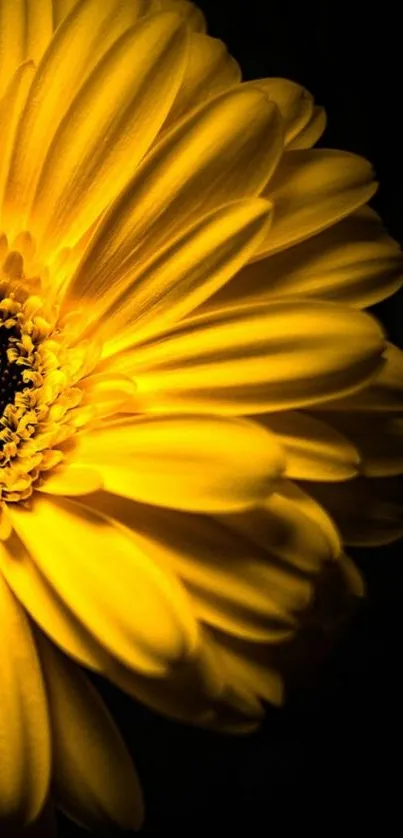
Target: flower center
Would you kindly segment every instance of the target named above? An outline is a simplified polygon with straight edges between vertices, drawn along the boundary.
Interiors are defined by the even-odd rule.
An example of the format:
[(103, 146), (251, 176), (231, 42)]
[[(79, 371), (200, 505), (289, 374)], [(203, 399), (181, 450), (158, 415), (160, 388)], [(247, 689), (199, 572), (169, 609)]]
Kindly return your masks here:
[(65, 459), (63, 444), (73, 436), (78, 428), (90, 422), (88, 406), (82, 405), (83, 393), (79, 383), (95, 365), (97, 357), (94, 347), (74, 342), (72, 329), (66, 319), (60, 319), (58, 306), (48, 304), (38, 293), (32, 293), (34, 286), (20, 271), (19, 278), (7, 276), (3, 266), (3, 279), (0, 275), (0, 502), (26, 502), (32, 494), (34, 486), (43, 482), (48, 471)]
[(7, 352), (19, 338), (16, 328), (7, 329), (3, 324), (0, 328), (0, 415), (2, 415), (8, 404), (13, 403), (16, 393), (22, 391), (28, 385), (23, 381), (22, 370), (14, 361), (10, 361)]

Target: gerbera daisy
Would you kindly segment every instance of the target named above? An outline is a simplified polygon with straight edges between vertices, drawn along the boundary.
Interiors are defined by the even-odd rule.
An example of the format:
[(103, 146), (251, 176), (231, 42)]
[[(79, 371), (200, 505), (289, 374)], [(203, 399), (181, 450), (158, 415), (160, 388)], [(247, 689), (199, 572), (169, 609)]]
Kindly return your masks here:
[(361, 578), (344, 552), (344, 544), (383, 543), (403, 533), (402, 507), (396, 490), (402, 468), (403, 354), (387, 341), (381, 325), (362, 309), (394, 293), (401, 286), (402, 264), (399, 250), (366, 204), (376, 189), (368, 162), (347, 152), (311, 149), (325, 128), (325, 113), (299, 85), (279, 78), (242, 83), (239, 68), (220, 42), (206, 35), (202, 13), (183, 0), (0, 0), (0, 371), (0, 593), (2, 632), (0, 663), (0, 814), (11, 829), (36, 820), (49, 797), (78, 822), (94, 828), (104, 822), (137, 829), (142, 819), (141, 788), (117, 728), (81, 667), (100, 673), (134, 697), (172, 718), (229, 731), (247, 731), (260, 722), (264, 700), (280, 704), (294, 641), (308, 628), (337, 626), (351, 595), (363, 592)]

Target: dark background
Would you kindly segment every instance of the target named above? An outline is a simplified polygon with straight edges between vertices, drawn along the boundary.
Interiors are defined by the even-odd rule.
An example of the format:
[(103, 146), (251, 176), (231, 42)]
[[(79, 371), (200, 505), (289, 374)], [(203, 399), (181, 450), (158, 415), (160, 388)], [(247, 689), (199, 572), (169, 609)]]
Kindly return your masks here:
[[(337, 829), (346, 835), (365, 835), (368, 830), (386, 837), (397, 835), (402, 826), (400, 767), (402, 744), (400, 669), (402, 636), (400, 611), (403, 598), (403, 552), (401, 543), (379, 549), (348, 551), (364, 571), (368, 584), (368, 598), (338, 649), (307, 685), (292, 696), (283, 712), (270, 711), (261, 733), (247, 738), (222, 737), (167, 722), (108, 689), (105, 694), (120, 723), (144, 784), (148, 820), (141, 836), (224, 835), (265, 836), (280, 828), (283, 836), (307, 833), (327, 836)], [(393, 236), (403, 245), (403, 176), (401, 130), (402, 44), (398, 14), (389, 0), (373, 6), (360, 2), (281, 0), (280, 4), (266, 0), (198, 0), (209, 21), (209, 33), (224, 40), (242, 68), (245, 80), (266, 76), (285, 76), (306, 86), (328, 113), (328, 127), (321, 145), (357, 152), (372, 160), (381, 187), (373, 203)], [(394, 342), (403, 346), (403, 308), (401, 294), (375, 308)], [(62, 836), (80, 836), (88, 834), (62, 821)]]

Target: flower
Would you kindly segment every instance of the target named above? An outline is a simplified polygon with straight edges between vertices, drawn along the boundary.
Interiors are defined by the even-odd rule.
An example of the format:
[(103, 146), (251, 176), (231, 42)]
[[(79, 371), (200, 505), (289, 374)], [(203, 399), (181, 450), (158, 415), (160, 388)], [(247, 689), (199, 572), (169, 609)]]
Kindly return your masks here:
[[(143, 808), (139, 782), (117, 728), (79, 664), (105, 676), (129, 694), (173, 718), (230, 731), (250, 730), (263, 715), (262, 701), (282, 702), (282, 676), (292, 668), (292, 645), (315, 631), (333, 631), (364, 583), (343, 549), (348, 544), (384, 543), (403, 534), (399, 479), (402, 469), (403, 352), (389, 343), (378, 321), (362, 309), (394, 293), (401, 286), (402, 264), (399, 250), (367, 203), (375, 191), (371, 167), (355, 154), (312, 148), (325, 128), (325, 113), (299, 85), (278, 78), (242, 83), (239, 68), (220, 42), (206, 35), (201, 12), (184, 0), (51, 0), (26, 5), (5, 0), (0, 4), (0, 225), (1, 233), (0, 322), (0, 600), (1, 604), (0, 813), (8, 824), (22, 826), (39, 817), (51, 789), (56, 804), (79, 822), (95, 829), (102, 820), (137, 829)], [(366, 500), (352, 508), (351, 497)]]

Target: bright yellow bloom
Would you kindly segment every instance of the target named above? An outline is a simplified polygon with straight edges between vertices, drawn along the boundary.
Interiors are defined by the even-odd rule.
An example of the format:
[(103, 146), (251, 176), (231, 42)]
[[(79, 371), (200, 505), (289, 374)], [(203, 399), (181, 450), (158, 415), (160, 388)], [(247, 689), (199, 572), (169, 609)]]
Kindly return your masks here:
[(105, 676), (133, 696), (173, 718), (230, 731), (252, 730), (263, 714), (262, 701), (282, 702), (282, 676), (306, 627), (336, 624), (352, 595), (362, 593), (361, 581), (342, 544), (380, 544), (403, 534), (399, 476), (403, 469), (403, 352), (388, 343), (381, 325), (362, 309), (394, 293), (402, 283), (401, 253), (366, 204), (376, 189), (368, 162), (347, 152), (311, 149), (325, 127), (324, 112), (300, 86), (277, 78), (241, 84), (239, 68), (220, 42), (206, 36), (200, 11), (183, 0), (0, 0), (0, 608), (0, 815), (8, 823), (23, 825), (36, 818), (46, 802), (51, 776), (56, 803), (75, 819), (95, 829), (102, 819), (135, 829), (142, 821), (141, 788), (116, 727), (78, 663)]

